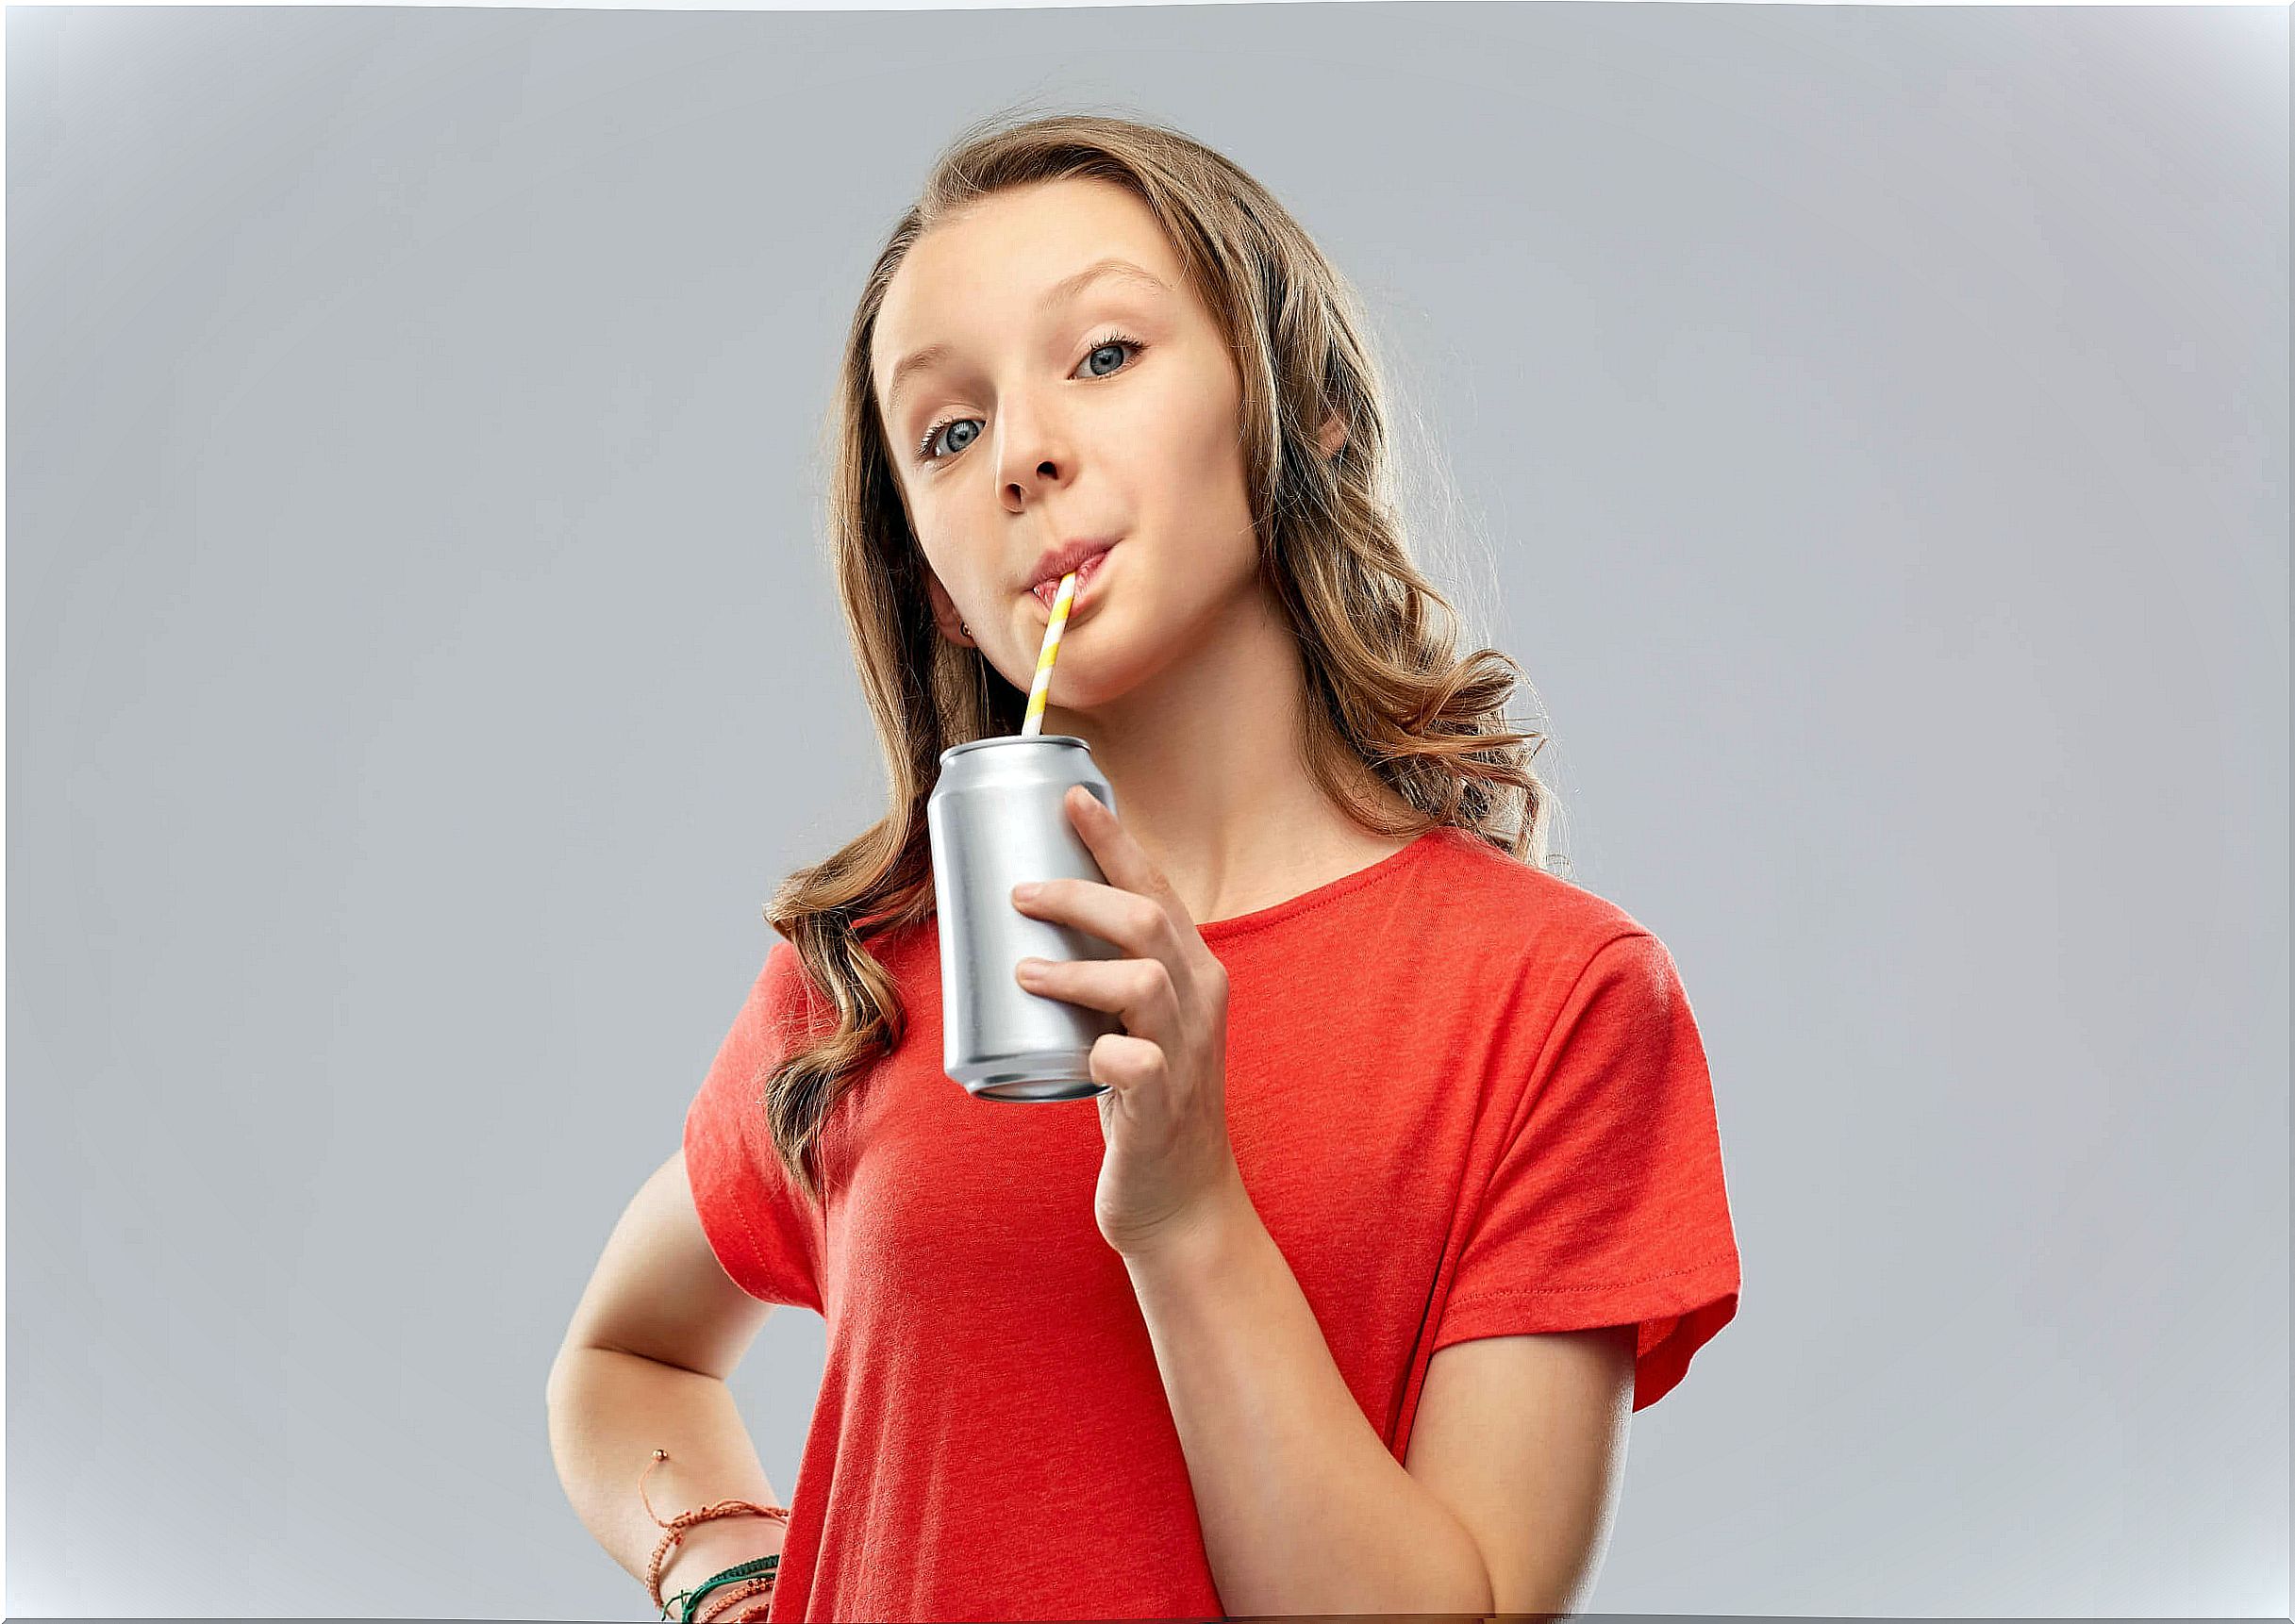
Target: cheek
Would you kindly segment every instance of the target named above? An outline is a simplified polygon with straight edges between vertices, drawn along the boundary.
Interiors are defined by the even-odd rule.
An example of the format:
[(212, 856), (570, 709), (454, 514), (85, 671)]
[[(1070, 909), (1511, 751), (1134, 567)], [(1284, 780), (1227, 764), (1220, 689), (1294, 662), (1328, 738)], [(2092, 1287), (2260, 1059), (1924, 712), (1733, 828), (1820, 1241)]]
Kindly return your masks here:
[(1239, 483), (1241, 455), (1234, 408), (1212, 396), (1175, 389), (1142, 404), (1142, 410), (1128, 423), (1121, 446), (1123, 460), (1143, 475), (1142, 498), (1196, 505), (1209, 498), (1222, 497)]

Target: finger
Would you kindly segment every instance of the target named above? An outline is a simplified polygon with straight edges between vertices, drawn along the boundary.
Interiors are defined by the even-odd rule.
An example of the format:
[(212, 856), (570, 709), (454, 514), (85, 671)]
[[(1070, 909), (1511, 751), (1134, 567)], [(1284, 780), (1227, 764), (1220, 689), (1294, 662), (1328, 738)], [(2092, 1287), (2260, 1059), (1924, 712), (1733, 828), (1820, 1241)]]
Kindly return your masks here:
[(1116, 946), (1127, 957), (1170, 960), (1180, 950), (1181, 938), (1170, 915), (1156, 901), (1130, 890), (1068, 875), (1038, 883), (1034, 894), (1023, 898), (1016, 889), (1011, 902), (1021, 913), (1072, 924)]
[(1165, 1052), (1156, 1043), (1126, 1034), (1103, 1034), (1094, 1042), (1089, 1055), (1089, 1066), (1095, 1080), (1107, 1085), (1118, 1096), (1151, 1081), (1165, 1070)]
[(1168, 880), (1114, 813), (1084, 786), (1078, 785), (1069, 788), (1064, 801), (1071, 821), (1086, 841), (1100, 867), (1112, 885), (1144, 895), (1192, 927), (1193, 922)]
[(1170, 1049), (1180, 1037), (1177, 996), (1169, 971), (1160, 960), (1128, 958), (1109, 961), (1023, 959), (1015, 968), (1015, 978), (1027, 991), (1119, 1016), (1128, 1033)]

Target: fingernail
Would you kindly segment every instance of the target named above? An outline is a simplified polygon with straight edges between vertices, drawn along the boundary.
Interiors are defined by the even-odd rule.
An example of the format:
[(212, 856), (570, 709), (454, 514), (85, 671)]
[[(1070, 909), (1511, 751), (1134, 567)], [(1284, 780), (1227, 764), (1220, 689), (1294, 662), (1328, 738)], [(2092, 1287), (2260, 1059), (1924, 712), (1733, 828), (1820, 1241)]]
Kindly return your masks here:
[(1021, 959), (1015, 968), (1023, 977), (1032, 976), (1042, 967), (1045, 961), (1033, 957)]
[(1015, 885), (1011, 896), (1017, 902), (1025, 902), (1034, 900), (1040, 892), (1040, 884), (1032, 882)]

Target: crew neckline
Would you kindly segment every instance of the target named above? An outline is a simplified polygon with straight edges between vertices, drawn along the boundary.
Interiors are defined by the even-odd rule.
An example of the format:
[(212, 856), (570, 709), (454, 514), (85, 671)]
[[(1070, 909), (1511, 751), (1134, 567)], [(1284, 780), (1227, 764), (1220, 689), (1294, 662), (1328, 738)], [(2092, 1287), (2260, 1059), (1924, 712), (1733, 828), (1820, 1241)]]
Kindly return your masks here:
[(1414, 837), (1407, 845), (1371, 864), (1289, 898), (1246, 913), (1197, 923), (1196, 929), (1202, 939), (1210, 944), (1265, 930), (1328, 904), (1351, 893), (1398, 874), (1433, 851), (1437, 841), (1453, 832), (1451, 825), (1438, 825)]

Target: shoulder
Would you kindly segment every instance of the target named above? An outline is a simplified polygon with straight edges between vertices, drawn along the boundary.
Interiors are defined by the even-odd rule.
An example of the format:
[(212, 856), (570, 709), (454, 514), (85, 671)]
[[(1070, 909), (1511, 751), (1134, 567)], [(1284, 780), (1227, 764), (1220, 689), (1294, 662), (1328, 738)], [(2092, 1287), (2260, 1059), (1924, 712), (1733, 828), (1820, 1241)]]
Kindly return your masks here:
[(1472, 830), (1447, 826), (1435, 832), (1439, 845), (1427, 875), (1430, 891), (1444, 899), (1454, 922), (1503, 943), (1521, 956), (1513, 961), (1525, 971), (1571, 974), (1584, 968), (1607, 946), (1624, 937), (1655, 936), (1649, 929), (1619, 903), (1516, 856)]
[[(916, 920), (864, 923), (855, 934), (859, 946), (873, 958), (889, 969), (912, 961), (918, 954), (937, 953), (938, 911), (929, 909)], [(777, 980), (795, 985), (810, 976), (793, 941), (776, 930), (768, 953), (764, 972)]]
[[(875, 963), (898, 998), (906, 1001), (926, 993), (937, 997), (939, 985), (939, 915), (930, 910), (919, 919), (870, 924), (856, 933), (858, 951)], [(807, 1021), (835, 1023), (836, 1012), (847, 1002), (810, 967), (790, 939), (775, 934), (759, 982), (780, 1007), (802, 1011)]]

